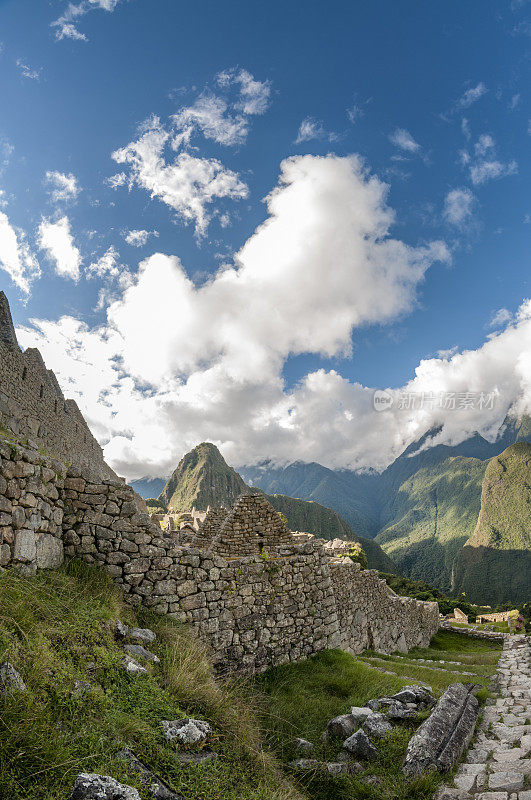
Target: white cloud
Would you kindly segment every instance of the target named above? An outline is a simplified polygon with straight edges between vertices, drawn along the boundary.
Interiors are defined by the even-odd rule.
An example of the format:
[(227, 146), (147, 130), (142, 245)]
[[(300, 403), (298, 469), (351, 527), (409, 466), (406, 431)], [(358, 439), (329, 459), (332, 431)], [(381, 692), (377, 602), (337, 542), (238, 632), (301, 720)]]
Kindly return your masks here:
[(159, 234), (156, 230), (151, 231), (135, 229), (132, 229), (122, 234), (127, 244), (136, 247), (144, 246), (147, 242), (150, 236), (158, 238)]
[(489, 327), (494, 328), (498, 328), (503, 327), (514, 320), (514, 316), (512, 312), (505, 308), (500, 308), (493, 314), (491, 319), (489, 323)]
[(172, 120), (179, 133), (178, 138), (179, 143), (189, 143), (192, 133), (196, 127), (200, 129), (205, 137), (227, 146), (243, 144), (246, 140), (249, 127), (246, 118), (241, 115), (233, 116), (227, 113), (228, 105), (224, 99), (211, 94), (202, 94), (192, 106), (182, 108), (177, 114), (173, 115)]
[(453, 225), (461, 226), (471, 216), (475, 199), (473, 194), (468, 188), (456, 189), (452, 190), (446, 195), (443, 213), (444, 218)]
[(471, 136), (470, 124), (467, 118), (462, 118), (461, 125), (461, 129), (463, 134), (467, 140), (470, 140)]
[[(307, 352), (339, 357), (349, 353), (353, 328), (391, 321), (415, 307), (417, 287), (434, 260), (449, 261), (448, 249), (439, 240), (415, 248), (389, 236), (395, 215), (386, 202), (388, 186), (367, 172), (359, 158), (301, 156), (282, 162), (280, 182), (267, 199), (268, 217), (236, 255), (234, 266), (226, 266), (198, 288), (189, 280), (178, 258), (157, 254), (143, 261), (130, 287), (107, 308), (107, 325), (93, 330), (68, 316), (55, 323), (39, 321), (21, 333), (21, 343), (38, 345), (70, 395), (80, 402), (101, 441), (107, 442), (106, 455), (118, 470), (131, 477), (168, 472), (186, 449), (206, 438), (219, 443), (234, 463), (266, 457), (313, 458), (327, 462), (356, 462), (363, 458), (357, 407), (365, 410), (362, 425), (379, 424), (370, 408), (371, 391), (345, 381), (335, 372), (309, 374), (298, 388), (287, 391), (281, 374), (287, 357)], [(384, 434), (375, 455), (378, 462), (397, 445)], [(355, 412), (348, 422), (341, 394), (352, 395), (348, 409)]]
[(518, 171), (518, 167), (516, 161), (512, 161), (507, 163), (503, 163), (497, 160), (489, 161), (485, 160), (471, 166), (470, 170), (470, 174), (472, 181), (475, 185), (479, 185), (491, 180), (516, 174)]
[(122, 271), (122, 268), (119, 263), (119, 254), (115, 247), (112, 244), (103, 255), (97, 260), (91, 263), (87, 268), (87, 277), (97, 277), (101, 278), (105, 277), (118, 278)]
[(11, 279), (25, 294), (29, 294), (31, 281), (40, 276), (40, 269), (37, 261), (25, 239), (24, 232), (13, 227), (5, 213), (0, 212), (0, 268), (9, 274)]
[(480, 99), (483, 95), (487, 93), (488, 89), (483, 82), (479, 82), (475, 87), (472, 87), (465, 91), (465, 92), (459, 100), (457, 104), (463, 108), (467, 108)]
[(398, 128), (389, 136), (389, 139), (394, 145), (407, 152), (415, 153), (421, 150), (420, 145), (415, 141), (410, 133), (406, 129)]
[(126, 267), (119, 262), (120, 257), (116, 248), (112, 244), (100, 258), (90, 264), (86, 270), (86, 274), (87, 278), (98, 278), (103, 284), (100, 288), (96, 310), (101, 310), (115, 300), (118, 290), (124, 291), (132, 284), (133, 280), (131, 273)]
[(32, 68), (21, 59), (19, 58), (16, 63), (23, 77), (32, 80), (39, 80), (42, 72), (42, 68)]
[(474, 146), (474, 156), (472, 157), (468, 151), (460, 151), (460, 156), (463, 166), (468, 166), (471, 180), (474, 185), (480, 185), (490, 180), (512, 175), (518, 173), (518, 166), (516, 161), (504, 162), (497, 159), (495, 154), (496, 148), (496, 144), (493, 138), (490, 134), (481, 134)]
[(352, 106), (346, 109), (347, 116), (350, 122), (353, 124), (357, 123), (361, 117), (363, 117), (364, 113), (363, 109), (358, 105), (354, 103)]
[(50, 187), (49, 193), (52, 203), (65, 203), (69, 201), (75, 201), (81, 191), (80, 187), (75, 176), (71, 173), (62, 173), (58, 171), (47, 171), (45, 178)]
[(307, 117), (301, 122), (295, 142), (297, 144), (309, 141), (313, 139), (326, 139), (330, 142), (337, 141), (339, 137), (335, 133), (327, 131), (324, 127), (322, 122), (311, 117)]
[(88, 41), (86, 35), (79, 31), (77, 27), (77, 21), (89, 12), (93, 10), (101, 9), (110, 12), (114, 11), (120, 0), (82, 0), (82, 2), (75, 4), (69, 3), (63, 15), (51, 23), (51, 27), (55, 29), (55, 34), (56, 40), (61, 40), (67, 38), (75, 40)]
[(165, 150), (172, 142), (172, 133), (163, 126), (159, 118), (153, 117), (142, 126), (138, 139), (111, 154), (116, 163), (129, 165), (129, 186), (137, 185), (149, 191), (152, 197), (157, 197), (176, 212), (186, 222), (194, 222), (197, 235), (202, 235), (206, 232), (211, 216), (208, 207), (218, 198), (241, 199), (248, 195), (248, 187), (240, 179), (238, 174), (227, 168), (217, 159), (199, 158), (187, 152), (181, 152), (172, 159), (166, 160)]
[(48, 220), (42, 220), (38, 230), (38, 243), (40, 248), (45, 251), (50, 259), (55, 262), (55, 270), (58, 275), (78, 281), (80, 274), (81, 257), (79, 249), (75, 246), (68, 219), (65, 215), (55, 223)]
[(239, 99), (234, 103), (234, 108), (242, 112), (247, 115), (261, 115), (267, 110), (270, 101), (271, 87), (270, 81), (260, 81), (255, 79), (253, 75), (244, 69), (238, 70), (225, 70), (219, 73), (216, 77), (218, 85), (223, 88), (228, 88), (231, 84), (239, 87)]

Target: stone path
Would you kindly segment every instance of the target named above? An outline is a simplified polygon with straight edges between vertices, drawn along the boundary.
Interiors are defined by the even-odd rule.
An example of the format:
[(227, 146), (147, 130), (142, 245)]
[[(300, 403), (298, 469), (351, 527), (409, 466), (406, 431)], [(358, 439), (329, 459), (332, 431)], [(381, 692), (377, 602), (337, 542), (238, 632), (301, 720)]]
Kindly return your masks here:
[(472, 748), (468, 752), (464, 763), (459, 766), (453, 782), (456, 788), (443, 787), (436, 795), (436, 800), (514, 800), (531, 800), (531, 668), (529, 644), (525, 636), (512, 635), (506, 637), (497, 670), (499, 691), (499, 697), (486, 706)]

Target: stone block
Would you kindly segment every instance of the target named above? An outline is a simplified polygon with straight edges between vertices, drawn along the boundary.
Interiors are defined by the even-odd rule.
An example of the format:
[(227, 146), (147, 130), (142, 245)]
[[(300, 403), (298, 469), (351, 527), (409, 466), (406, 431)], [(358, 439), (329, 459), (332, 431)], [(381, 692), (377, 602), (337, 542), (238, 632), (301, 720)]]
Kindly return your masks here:
[(38, 568), (48, 569), (57, 568), (62, 564), (64, 559), (63, 544), (61, 540), (49, 534), (44, 534), (36, 541), (36, 562)]
[(22, 529), (15, 534), (13, 557), (14, 561), (29, 563), (34, 561), (36, 557), (36, 535), (34, 531)]

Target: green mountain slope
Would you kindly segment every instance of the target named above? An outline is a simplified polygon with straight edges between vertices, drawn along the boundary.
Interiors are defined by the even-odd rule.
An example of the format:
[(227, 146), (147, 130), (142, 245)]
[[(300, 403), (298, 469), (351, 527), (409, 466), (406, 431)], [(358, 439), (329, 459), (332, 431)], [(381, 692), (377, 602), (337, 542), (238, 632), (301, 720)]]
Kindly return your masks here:
[(334, 511), (313, 501), (306, 501), (289, 497), (282, 495), (265, 495), (275, 509), (285, 515), (292, 530), (298, 530), (312, 533), (321, 538), (329, 540), (336, 538), (359, 541), (364, 549), (370, 568), (388, 572), (398, 570), (395, 564), (376, 542), (370, 539), (355, 535), (349, 525)]
[(453, 566), (456, 555), (473, 531), (476, 524), (480, 506), (481, 486), (487, 463), (474, 458), (455, 457), (430, 467), (421, 468), (402, 483), (388, 504), (389, 522), (377, 536), (376, 541), (396, 563), (402, 573), (413, 578), (420, 578), (440, 588), (450, 588)]
[(485, 602), (527, 602), (531, 596), (531, 443), (519, 442), (509, 447), (500, 455), (490, 460), (485, 473), (481, 495), (481, 506), (475, 530), (457, 557), (455, 572), (455, 587), (458, 592), (464, 591), (471, 600), (481, 597)]
[[(249, 487), (237, 472), (228, 466), (218, 449), (212, 443), (202, 443), (185, 455), (168, 481), (159, 498), (172, 510), (176, 512), (189, 511), (193, 506), (198, 510), (206, 510), (208, 506), (224, 505), (231, 506), (239, 495), (249, 491)], [(328, 540), (339, 538), (359, 541), (365, 550), (370, 567), (396, 573), (396, 566), (375, 542), (358, 537), (337, 512), (313, 501), (303, 500), (279, 494), (267, 494), (263, 492), (273, 507), (285, 515), (292, 530), (304, 531)]]
[(167, 482), (159, 497), (170, 509), (177, 512), (190, 510), (194, 507), (199, 510), (206, 510), (207, 506), (231, 505), (244, 492), (248, 491), (248, 488), (238, 473), (228, 466), (215, 445), (208, 443), (202, 443), (185, 455)]

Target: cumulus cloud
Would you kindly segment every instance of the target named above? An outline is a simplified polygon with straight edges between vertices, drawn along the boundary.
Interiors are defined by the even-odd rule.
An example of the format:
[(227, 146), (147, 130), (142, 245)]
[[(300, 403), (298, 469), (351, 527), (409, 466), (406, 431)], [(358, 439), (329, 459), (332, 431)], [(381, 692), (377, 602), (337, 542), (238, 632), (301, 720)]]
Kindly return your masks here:
[[(95, 330), (68, 316), (54, 323), (41, 321), (21, 332), (21, 342), (37, 344), (71, 395), (80, 402), (114, 466), (129, 477), (169, 472), (185, 449), (206, 438), (219, 443), (233, 463), (273, 456), (280, 458), (311, 457), (327, 462), (362, 463), (356, 414), (348, 420), (340, 395), (355, 393), (354, 411), (363, 405), (368, 419), (371, 391), (345, 381), (336, 372), (308, 374), (300, 386), (288, 392), (281, 374), (288, 356), (310, 352), (337, 357), (350, 353), (352, 331), (360, 325), (387, 323), (414, 308), (418, 286), (432, 262), (450, 260), (446, 246), (439, 240), (414, 247), (390, 236), (395, 214), (386, 202), (388, 186), (369, 174), (359, 158), (301, 156), (283, 161), (279, 183), (267, 199), (268, 217), (237, 253), (233, 266), (226, 266), (199, 288), (188, 278), (178, 258), (158, 253), (145, 260), (124, 294), (107, 307), (107, 324)], [(316, 429), (338, 427), (328, 443)], [(377, 461), (394, 446), (382, 439)]]
[(186, 222), (193, 222), (198, 236), (205, 233), (211, 218), (211, 213), (207, 208), (219, 198), (241, 199), (248, 196), (248, 188), (235, 172), (227, 168), (217, 159), (200, 158), (186, 151), (181, 151), (172, 158), (172, 145), (178, 149), (182, 146), (182, 140), (175, 144), (172, 140), (175, 132), (165, 127), (158, 117), (152, 117), (140, 129), (138, 138), (112, 154), (114, 161), (129, 166), (128, 187), (136, 185), (149, 191), (152, 197), (156, 197), (171, 208)]
[(483, 82), (479, 82), (475, 87), (472, 87), (466, 90), (459, 100), (458, 105), (462, 108), (466, 108), (470, 106), (474, 103), (478, 101), (483, 95), (487, 93), (488, 89)]
[(338, 135), (325, 129), (322, 121), (307, 116), (300, 124), (297, 136), (295, 140), (297, 144), (309, 141), (313, 139), (325, 139), (331, 142), (338, 140)]
[(12, 226), (6, 214), (0, 211), (0, 268), (6, 272), (12, 280), (25, 294), (29, 294), (31, 281), (40, 276), (39, 265), (28, 244), (23, 231)]
[(389, 140), (396, 146), (402, 150), (411, 153), (416, 153), (420, 151), (421, 147), (413, 138), (411, 134), (406, 129), (398, 128), (389, 136)]
[(37, 237), (39, 246), (55, 264), (55, 270), (57, 275), (78, 281), (80, 275), (81, 255), (79, 249), (75, 246), (68, 217), (64, 216), (55, 223), (45, 219), (40, 224)]
[(64, 203), (76, 200), (81, 190), (76, 178), (72, 173), (62, 173), (58, 171), (47, 171), (45, 177), (46, 182), (50, 188), (49, 189), (50, 198), (53, 203)]
[(150, 231), (139, 229), (133, 229), (128, 231), (127, 231), (122, 234), (127, 244), (136, 247), (144, 246), (147, 242), (150, 236), (158, 238), (159, 234), (157, 230)]
[(443, 214), (444, 218), (450, 223), (457, 226), (461, 226), (471, 217), (475, 200), (473, 193), (468, 188), (452, 189), (446, 196)]
[(58, 41), (66, 38), (83, 41), (88, 41), (87, 36), (78, 30), (77, 23), (79, 19), (91, 11), (99, 9), (109, 12), (114, 11), (120, 0), (82, 0), (82, 2), (75, 4), (69, 2), (64, 14), (51, 23), (51, 27), (55, 29), (55, 37)]
[(96, 310), (101, 310), (115, 299), (118, 290), (123, 291), (131, 285), (133, 280), (130, 272), (128, 268), (120, 263), (120, 259), (119, 252), (112, 244), (98, 259), (90, 263), (86, 270), (86, 278), (98, 278), (103, 284), (100, 288)]

